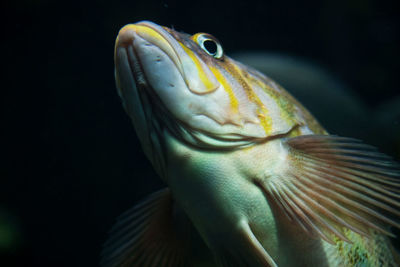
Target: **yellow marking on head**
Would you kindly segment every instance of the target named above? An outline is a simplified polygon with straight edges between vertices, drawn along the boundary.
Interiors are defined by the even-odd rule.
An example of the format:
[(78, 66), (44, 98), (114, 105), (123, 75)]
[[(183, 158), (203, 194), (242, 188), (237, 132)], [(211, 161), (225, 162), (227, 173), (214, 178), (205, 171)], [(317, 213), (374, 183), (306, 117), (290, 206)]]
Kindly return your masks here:
[(290, 125), (296, 122), (296, 111), (294, 105), (290, 100), (291, 99), (287, 99), (286, 95), (281, 92), (279, 92), (268, 84), (262, 80), (256, 77), (249, 75), (243, 70), (242, 69), (242, 73), (245, 79), (249, 81), (251, 84), (255, 84), (259, 87), (273, 99), (279, 108), (280, 110), (281, 118)]
[(197, 43), (197, 40), (198, 36), (203, 35), (205, 34), (203, 33), (197, 33), (193, 35), (189, 38), (192, 40)]
[[(136, 32), (143, 34), (150, 37), (155, 38), (153, 39), (165, 40), (165, 42), (167, 42), (163, 36), (155, 30), (147, 26), (140, 25), (136, 24), (135, 24), (131, 26), (133, 27), (134, 27)], [(125, 26), (129, 28), (130, 26)]]
[(269, 111), (268, 110), (257, 95), (242, 76), (241, 71), (235, 64), (231, 64), (230, 62), (226, 62), (225, 67), (226, 65), (227, 72), (228, 70), (231, 74), (239, 83), (244, 89), (247, 96), (250, 101), (256, 104), (257, 108), (257, 115), (260, 122), (260, 124), (263, 128), (267, 136), (268, 135), (272, 132), (272, 120), (270, 116), (268, 116)]
[(131, 43), (133, 36), (130, 32), (134, 32), (140, 36), (145, 38), (146, 40), (151, 42), (152, 41), (156, 40), (168, 43), (168, 41), (163, 37), (164, 36), (152, 28), (145, 25), (135, 24), (129, 24), (125, 26), (119, 31), (119, 33), (116, 42), (117, 45), (120, 41), (122, 43), (126, 42)]
[(213, 91), (215, 89), (215, 85), (212, 83), (207, 75), (204, 71), (200, 61), (193, 51), (180, 42), (179, 43), (182, 47), (188, 56), (191, 58), (195, 65), (198, 72), (199, 77), (201, 81), (209, 91)]
[(210, 69), (215, 76), (218, 81), (222, 84), (224, 89), (227, 93), (229, 97), (232, 110), (234, 113), (238, 113), (239, 109), (238, 111), (239, 105), (238, 100), (235, 95), (232, 88), (229, 83), (225, 77), (220, 71), (220, 70), (215, 67), (211, 66), (209, 66)]

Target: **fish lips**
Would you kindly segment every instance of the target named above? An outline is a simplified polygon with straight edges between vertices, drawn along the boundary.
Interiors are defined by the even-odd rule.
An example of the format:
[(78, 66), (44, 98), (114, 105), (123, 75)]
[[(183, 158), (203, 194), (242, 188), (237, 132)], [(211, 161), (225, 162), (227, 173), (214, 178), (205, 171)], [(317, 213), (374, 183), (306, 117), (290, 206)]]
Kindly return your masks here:
[[(176, 100), (177, 87), (186, 88), (181, 73), (179, 59), (164, 35), (168, 38), (173, 39), (162, 27), (149, 22), (141, 22), (136, 24), (129, 24), (121, 29), (116, 41), (115, 50), (115, 55), (116, 77), (118, 92), (123, 101), (128, 114), (135, 118), (139, 116), (144, 112), (139, 109), (144, 110), (145, 115), (151, 113), (153, 109), (161, 109), (162, 112), (166, 112), (171, 103), (175, 106)], [(146, 124), (143, 118), (134, 119), (134, 123), (140, 125)], [(157, 27), (157, 31), (148, 26)], [(162, 35), (157, 32), (162, 31)], [(168, 40), (171, 42), (175, 40)]]

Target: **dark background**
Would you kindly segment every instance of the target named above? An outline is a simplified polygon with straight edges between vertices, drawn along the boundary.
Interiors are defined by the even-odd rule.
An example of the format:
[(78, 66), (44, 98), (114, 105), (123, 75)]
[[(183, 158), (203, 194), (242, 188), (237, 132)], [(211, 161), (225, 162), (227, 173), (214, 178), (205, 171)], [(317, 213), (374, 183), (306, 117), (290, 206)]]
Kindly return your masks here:
[(369, 107), (374, 108), (399, 95), (400, 35), (399, 13), (394, 1), (374, 0), (320, 1), (166, 1), (149, 0), (78, 2), (65, 1), (25, 0), (1, 3), (1, 61), (3, 66), (1, 82), (1, 130), (0, 135), (2, 156), (0, 174), (0, 266), (97, 266), (101, 247), (116, 216), (152, 191), (163, 186), (144, 157), (130, 121), (123, 111), (115, 90), (113, 72), (113, 44), (119, 29), (125, 24), (145, 19), (189, 33), (208, 32), (216, 36), (222, 43), (227, 53), (250, 50), (276, 51), (302, 57), (319, 64), (353, 89)]

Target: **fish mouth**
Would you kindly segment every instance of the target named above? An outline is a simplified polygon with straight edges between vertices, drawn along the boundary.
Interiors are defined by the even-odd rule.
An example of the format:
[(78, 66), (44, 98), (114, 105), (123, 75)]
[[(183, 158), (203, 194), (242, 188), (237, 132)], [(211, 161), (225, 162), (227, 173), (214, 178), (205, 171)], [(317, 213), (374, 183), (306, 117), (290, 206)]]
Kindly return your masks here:
[[(139, 58), (136, 53), (134, 42), (136, 38), (144, 39), (146, 45), (153, 45), (157, 47), (168, 56), (183, 77), (185, 76), (180, 57), (184, 55), (184, 51), (177, 41), (171, 36), (171, 34), (162, 27), (149, 21), (142, 21), (134, 24), (129, 24), (125, 26), (120, 30), (116, 40), (115, 51), (115, 64), (118, 64), (117, 50), (121, 48), (127, 49), (129, 58), (133, 73), (135, 75), (138, 82), (143, 82), (144, 78), (143, 68), (142, 67)], [(129, 53), (129, 50), (133, 50), (133, 53)]]
[[(125, 67), (132, 77), (134, 82), (134, 89), (139, 96), (141, 101), (139, 103), (144, 111), (146, 118), (149, 119), (150, 114), (154, 114), (154, 109), (161, 109), (161, 113), (167, 114), (166, 108), (148, 78), (151, 73), (146, 73), (144, 64), (140, 55), (140, 51), (142, 47), (151, 46), (155, 47), (168, 58), (171, 60), (171, 67), (175, 68), (184, 80), (184, 73), (180, 57), (184, 56), (184, 52), (181, 46), (169, 32), (162, 27), (149, 21), (142, 21), (134, 24), (129, 24), (125, 26), (120, 30), (116, 40), (114, 55), (116, 69), (123, 64), (123, 60), (129, 63)], [(119, 94), (122, 98), (127, 94), (125, 86), (120, 86), (119, 71), (116, 71), (117, 89)]]
[(135, 43), (141, 40), (141, 44), (135, 49), (139, 49), (140, 45), (154, 46), (164, 52), (174, 65), (174, 66), (179, 72), (189, 90), (196, 94), (206, 94), (215, 91), (220, 85), (214, 75), (205, 62), (200, 59), (199, 56), (188, 47), (186, 47), (188, 41), (185, 36), (183, 36), (173, 30), (158, 25), (149, 21), (142, 21), (137, 23), (124, 26), (120, 31), (117, 38), (115, 47), (116, 51), (120, 48), (123, 47), (127, 48), (131, 46), (135, 47)]
[[(154, 88), (148, 77), (152, 73), (146, 73), (146, 69), (140, 53), (141, 47), (152, 46), (157, 48), (160, 52), (165, 54), (171, 61), (171, 66), (175, 67), (178, 72), (184, 78), (183, 70), (179, 55), (185, 53), (179, 44), (169, 32), (162, 27), (154, 23), (147, 21), (142, 21), (134, 24), (129, 24), (125, 26), (120, 30), (115, 43), (114, 60), (115, 60), (117, 88), (119, 95), (123, 98), (131, 93), (126, 91), (135, 91), (138, 101), (133, 105), (141, 106), (148, 125), (151, 119), (155, 119), (154, 115), (161, 113), (165, 116), (170, 115), (162, 100)], [(120, 80), (119, 73), (132, 77), (133, 86), (120, 86)]]

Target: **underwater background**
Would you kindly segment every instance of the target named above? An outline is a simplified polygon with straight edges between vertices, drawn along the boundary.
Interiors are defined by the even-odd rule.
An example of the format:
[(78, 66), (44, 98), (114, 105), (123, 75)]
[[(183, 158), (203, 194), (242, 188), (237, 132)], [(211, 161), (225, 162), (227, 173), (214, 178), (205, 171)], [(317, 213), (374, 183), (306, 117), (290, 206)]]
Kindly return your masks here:
[[(114, 82), (113, 47), (118, 31), (123, 25), (147, 19), (188, 33), (204, 32), (211, 33), (220, 40), (227, 54), (259, 69), (280, 83), (303, 103), (332, 134), (360, 138), (400, 161), (400, 15), (395, 1), (376, 0), (304, 1), (170, 1), (166, 0), (96, 1), (75, 1), (24, 0), (20, 1), (1, 1), (1, 60), (2, 64), (0, 150), (3, 156), (0, 165), (0, 266), (60, 266), (98, 266), (101, 247), (116, 217), (150, 193), (164, 186), (143, 153), (129, 118), (124, 112), (116, 92)], [(400, 245), (400, 240), (394, 240), (394, 244)]]

